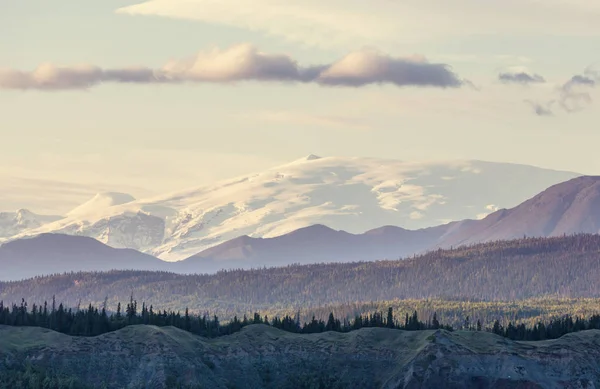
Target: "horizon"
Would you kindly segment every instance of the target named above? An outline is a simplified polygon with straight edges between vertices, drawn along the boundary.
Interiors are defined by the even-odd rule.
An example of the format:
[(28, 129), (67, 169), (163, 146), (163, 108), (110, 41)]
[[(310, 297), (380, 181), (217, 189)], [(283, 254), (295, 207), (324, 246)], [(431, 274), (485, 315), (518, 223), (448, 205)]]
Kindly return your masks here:
[[(0, 42), (0, 104), (4, 107), (2, 121), (4, 146), (0, 155), (0, 181), (26, 204), (39, 193), (64, 198), (40, 212), (63, 210), (98, 192), (114, 191), (134, 194), (136, 198), (203, 185), (281, 165), (309, 152), (319, 155), (347, 157), (351, 156), (406, 160), (476, 160), (515, 163), (586, 174), (600, 174), (600, 162), (595, 156), (595, 146), (600, 140), (594, 125), (600, 117), (600, 104), (596, 103), (600, 73), (595, 48), (600, 45), (600, 32), (595, 22), (600, 8), (583, 1), (477, 3), (465, 0), (451, 6), (438, 0), (377, 2), (368, 7), (353, 1), (286, 3), (273, 7), (269, 0), (239, 3), (232, 2), (111, 0), (86, 4), (73, 0), (51, 3), (41, 0), (1, 3), (0, 8), (0, 32), (13, 38)], [(0, 200), (2, 210), (21, 207), (7, 206), (6, 194)], [(555, 61), (557, 46), (561, 53), (561, 61)]]
[[(312, 156), (317, 159), (366, 160), (377, 160), (419, 165), (451, 164), (467, 162), (476, 162), (530, 167), (557, 172), (571, 173), (581, 176), (596, 176), (600, 174), (586, 174), (579, 172), (520, 163), (472, 159), (445, 159), (441, 160), (431, 159), (420, 159), (406, 160), (391, 158), (379, 158), (371, 156), (354, 156), (348, 157), (315, 155), (311, 153), (299, 158), (272, 166), (260, 171), (254, 170), (232, 176), (223, 177), (217, 180), (200, 185), (189, 184), (183, 187), (174, 189), (169, 188), (160, 192), (141, 189), (124, 192), (101, 186), (97, 187), (92, 186), (86, 187), (86, 191), (59, 208), (52, 209), (42, 203), (51, 203), (55, 198), (45, 197), (43, 202), (38, 199), (28, 205), (24, 201), (21, 206), (17, 198), (20, 193), (11, 193), (5, 196), (0, 195), (1, 205), (10, 203), (17, 206), (12, 208), (0, 208), (0, 213), (7, 212), (29, 211), (35, 214), (46, 215), (57, 215), (64, 216), (98, 196), (109, 194), (132, 196), (134, 201), (141, 201), (163, 196), (211, 186), (280, 168), (296, 163), (305, 161)], [(81, 183), (51, 183), (47, 183), (50, 187), (58, 185), (76, 186)], [(38, 212), (37, 208), (41, 208), (44, 212)], [(59, 193), (56, 198), (63, 194)], [(99, 190), (94, 192), (94, 188)]]
[(126, 387), (243, 389), (354, 388), (517, 388), (600, 387), (600, 136), (600, 3), (589, 0), (35, 0), (0, 0), (0, 55), (0, 362), (0, 388), (122, 388)]

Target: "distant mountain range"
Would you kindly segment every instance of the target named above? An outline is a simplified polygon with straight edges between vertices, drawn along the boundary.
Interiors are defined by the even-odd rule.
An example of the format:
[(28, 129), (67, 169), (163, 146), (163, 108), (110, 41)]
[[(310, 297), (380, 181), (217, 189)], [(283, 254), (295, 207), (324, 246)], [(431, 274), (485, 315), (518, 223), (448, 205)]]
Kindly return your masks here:
[(365, 261), (380, 259), (399, 259), (405, 256), (424, 251), (435, 244), (440, 236), (449, 227), (445, 226), (413, 231), (391, 226), (382, 227), (359, 234), (353, 234), (343, 231), (337, 231), (322, 225), (313, 225), (275, 238), (254, 238), (243, 236), (206, 250), (185, 260), (174, 264), (177, 271), (193, 273), (201, 269), (212, 272), (222, 269), (248, 268), (280, 266), (290, 264), (303, 264), (327, 262), (342, 262)]
[(118, 302), (128, 301), (132, 292), (138, 301), (157, 307), (183, 311), (187, 307), (195, 311), (216, 313), (224, 318), (234, 314), (271, 311), (278, 308), (308, 308), (400, 299), (436, 299), (482, 301), (512, 301), (531, 298), (565, 298), (596, 297), (600, 295), (600, 235), (589, 235), (524, 239), (491, 242), (445, 250), (436, 250), (407, 260), (302, 265), (248, 270), (231, 270), (209, 275), (184, 275), (167, 272), (125, 271), (102, 273), (71, 273), (0, 284), (0, 299), (6, 303), (19, 302), (24, 298), (31, 303), (40, 304), (56, 295), (57, 300), (74, 307), (80, 300), (85, 307), (90, 302), (98, 306), (107, 298), (113, 309)]
[(27, 278), (39, 275), (78, 271), (104, 271), (116, 269), (165, 270), (169, 267), (169, 263), (131, 249), (115, 249), (105, 245), (91, 238), (54, 234), (43, 234), (36, 237), (9, 242), (0, 246), (0, 280), (11, 280)]
[(37, 237), (12, 241), (0, 246), (0, 264), (4, 268), (0, 279), (16, 279), (66, 271), (126, 269), (153, 270), (165, 270), (181, 273), (210, 273), (222, 269), (251, 268), (327, 262), (351, 262), (401, 258), (439, 248), (449, 248), (481, 242), (527, 237), (545, 237), (587, 233), (595, 234), (600, 232), (600, 177), (582, 176), (551, 187), (514, 208), (499, 210), (480, 220), (467, 220), (419, 230), (409, 230), (392, 226), (382, 227), (358, 234), (335, 230), (323, 225), (313, 225), (274, 238), (257, 238), (242, 236), (202, 251), (180, 262), (169, 263), (133, 250), (113, 249), (91, 238), (53, 234), (43, 234)]
[[(481, 218), (499, 208), (512, 207), (552, 185), (576, 177), (577, 173), (555, 171), (522, 165), (474, 161), (416, 163), (370, 158), (322, 158), (312, 155), (305, 158), (255, 174), (239, 177), (212, 185), (152, 198), (138, 200), (124, 193), (102, 193), (63, 216), (41, 217), (28, 212), (29, 217), (0, 216), (0, 240), (9, 241), (44, 233), (57, 233), (92, 237), (114, 248), (131, 248), (167, 260), (181, 260), (243, 235), (259, 238), (272, 238), (317, 224), (357, 235), (389, 224), (411, 230), (430, 227), (457, 220)], [(377, 256), (399, 256), (429, 245), (430, 234), (418, 234), (417, 242), (408, 250), (377, 251)], [(405, 237), (408, 233), (398, 230), (384, 232), (385, 237)], [(360, 238), (365, 245), (387, 238), (369, 236)], [(348, 258), (366, 258), (360, 251), (348, 250)]]
[(247, 268), (261, 266), (273, 266), (297, 263), (340, 262), (386, 259), (395, 259), (438, 248), (447, 248), (476, 243), (525, 237), (545, 237), (586, 233), (600, 233), (600, 177), (582, 176), (553, 186), (514, 208), (499, 210), (480, 220), (466, 220), (414, 231), (389, 226), (369, 231), (363, 234), (353, 235), (343, 231), (335, 231), (321, 225), (312, 226), (278, 237), (265, 239), (243, 236), (204, 251), (182, 262), (182, 267), (189, 270), (201, 268), (212, 270), (222, 268)]

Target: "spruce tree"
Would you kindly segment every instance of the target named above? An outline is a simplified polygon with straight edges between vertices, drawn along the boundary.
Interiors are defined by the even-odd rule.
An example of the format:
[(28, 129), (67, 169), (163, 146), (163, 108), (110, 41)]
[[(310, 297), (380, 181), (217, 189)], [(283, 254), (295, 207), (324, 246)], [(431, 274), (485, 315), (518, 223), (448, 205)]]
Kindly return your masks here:
[(393, 308), (391, 307), (389, 307), (387, 316), (387, 320), (386, 323), (388, 328), (394, 328), (395, 326), (393, 312)]

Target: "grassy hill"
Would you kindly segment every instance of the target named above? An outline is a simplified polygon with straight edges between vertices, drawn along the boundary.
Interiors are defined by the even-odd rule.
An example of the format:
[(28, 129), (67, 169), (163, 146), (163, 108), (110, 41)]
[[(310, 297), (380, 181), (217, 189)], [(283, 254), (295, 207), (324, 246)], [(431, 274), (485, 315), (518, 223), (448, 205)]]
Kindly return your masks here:
[(425, 387), (470, 388), (486, 387), (497, 388), (520, 388), (590, 387), (600, 384), (600, 331), (586, 331), (567, 335), (558, 340), (538, 342), (514, 342), (486, 332), (405, 331), (376, 328), (364, 329), (345, 334), (331, 332), (307, 335), (292, 334), (262, 325), (252, 325), (235, 334), (215, 339), (205, 339), (171, 327), (133, 326), (92, 338), (73, 337), (38, 328), (0, 327), (0, 387), (8, 387), (19, 379), (23, 388), (40, 372), (67, 380), (77, 387), (104, 388), (165, 388), (169, 387), (212, 388), (418, 388)]

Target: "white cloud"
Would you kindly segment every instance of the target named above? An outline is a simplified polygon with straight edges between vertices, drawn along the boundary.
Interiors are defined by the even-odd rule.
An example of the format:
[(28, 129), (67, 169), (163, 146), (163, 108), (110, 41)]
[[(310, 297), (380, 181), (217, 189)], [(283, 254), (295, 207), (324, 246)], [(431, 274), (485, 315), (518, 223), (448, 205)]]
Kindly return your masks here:
[(308, 82), (324, 85), (349, 86), (360, 86), (377, 83), (386, 83), (402, 86), (460, 87), (463, 82), (444, 64), (431, 64), (423, 58), (411, 58), (393, 57), (374, 50), (363, 50), (352, 52), (340, 60), (329, 64), (305, 67), (299, 66), (296, 60), (287, 55), (263, 53), (250, 44), (238, 44), (225, 49), (214, 48), (208, 51), (201, 52), (190, 58), (171, 61), (161, 68), (155, 70), (143, 67), (136, 67), (113, 69), (104, 69), (91, 65), (80, 65), (68, 67), (62, 67), (50, 64), (44, 64), (29, 72), (9, 69), (0, 71), (0, 89), (38, 89), (42, 90), (83, 89), (102, 83), (162, 83), (203, 82), (224, 83), (240, 81)]
[(268, 0), (150, 0), (119, 9), (118, 13), (136, 15), (153, 15), (194, 20), (263, 32), (292, 41), (321, 46), (341, 46), (346, 48), (373, 44), (387, 48), (395, 45), (444, 36), (463, 36), (467, 34), (555, 34), (557, 30), (563, 34), (591, 36), (600, 33), (600, 26), (597, 22), (600, 12), (600, 7), (591, 0), (551, 0), (547, 1), (527, 0), (484, 1), (478, 0), (401, 0), (364, 2), (356, 0), (305, 0), (299, 2)]
[(299, 68), (296, 62), (288, 56), (279, 54), (268, 54), (261, 52), (255, 47), (249, 44), (239, 44), (224, 50), (217, 48), (204, 52), (198, 53), (195, 57), (184, 60), (173, 60), (166, 64), (161, 70), (168, 79), (197, 81), (202, 82), (223, 82), (244, 80), (283, 81), (287, 80), (292, 81), (300, 79)]
[(404, 58), (394, 58), (372, 49), (366, 49), (351, 53), (321, 72), (318, 81), (323, 84), (334, 85), (345, 85), (360, 86), (372, 83), (392, 83), (400, 86), (408, 85), (454, 87), (459, 85), (463, 82), (443, 64), (431, 64), (422, 56), (416, 56)]

